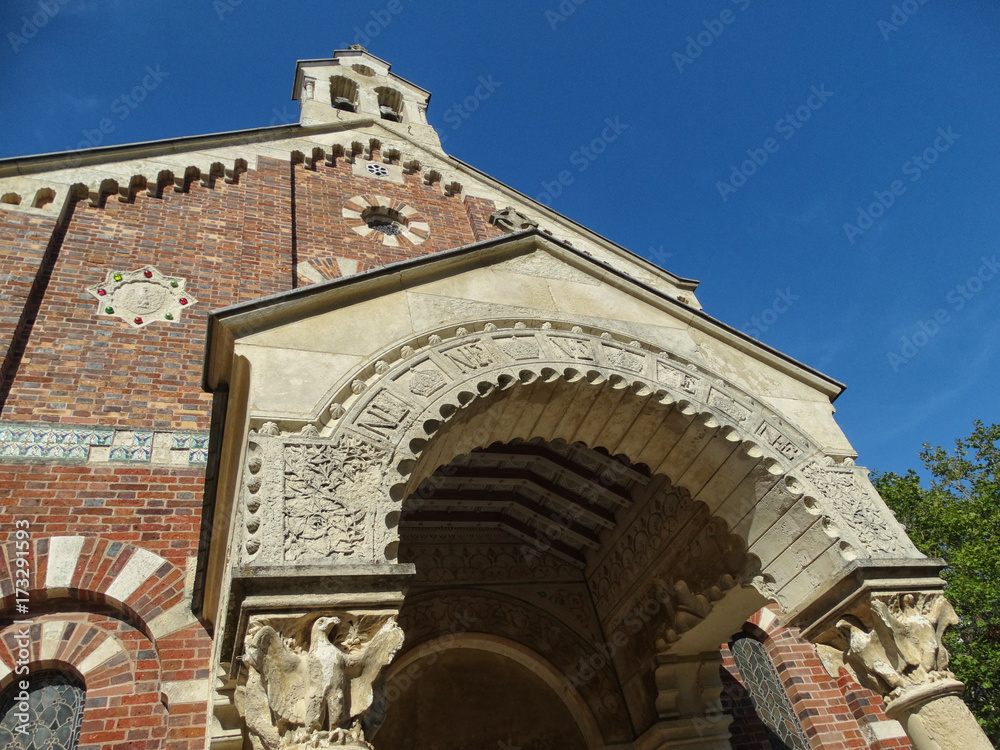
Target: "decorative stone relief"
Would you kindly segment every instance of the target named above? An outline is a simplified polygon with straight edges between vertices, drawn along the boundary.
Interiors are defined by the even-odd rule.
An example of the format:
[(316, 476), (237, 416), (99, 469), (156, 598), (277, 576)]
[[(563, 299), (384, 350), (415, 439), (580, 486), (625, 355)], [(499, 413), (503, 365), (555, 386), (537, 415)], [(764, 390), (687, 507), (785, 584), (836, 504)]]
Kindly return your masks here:
[(888, 508), (884, 510), (879, 507), (882, 503), (872, 485), (858, 475), (859, 469), (855, 467), (834, 467), (832, 461), (827, 458), (808, 464), (802, 472), (833, 505), (840, 517), (854, 533), (871, 556), (895, 555), (901, 551), (911, 552), (916, 556), (916, 551), (903, 530), (895, 520), (890, 521)]
[(721, 391), (717, 388), (713, 387), (709, 393), (708, 403), (733, 419), (742, 424), (748, 423), (753, 412), (753, 410), (735, 400), (733, 397)]
[(958, 623), (958, 616), (941, 593), (873, 595), (867, 606), (838, 621), (835, 632), (826, 634), (822, 639), (843, 654), (844, 664), (861, 683), (891, 700), (899, 697), (910, 688), (945, 679), (954, 679), (954, 675), (947, 670), (949, 656), (941, 638), (947, 627)]
[(291, 444), (284, 448), (284, 551), (286, 560), (360, 556), (368, 536), (369, 514), (382, 498), (381, 483), (386, 454), (374, 446), (358, 439), (345, 437), (333, 444)]
[(534, 359), (538, 359), (541, 355), (540, 349), (536, 340), (531, 336), (520, 336), (516, 337), (497, 339), (497, 343), (506, 355), (516, 361), (524, 361)]
[(505, 233), (509, 233), (521, 231), (538, 227), (538, 223), (512, 207), (507, 207), (493, 213), (489, 218), (489, 222)]
[(803, 455), (803, 448), (799, 446), (790, 438), (784, 434), (778, 428), (771, 424), (766, 420), (762, 420), (756, 428), (754, 432), (755, 436), (777, 451), (789, 461), (795, 461)]
[(590, 341), (583, 339), (572, 338), (560, 336), (552, 336), (547, 340), (553, 345), (564, 355), (576, 360), (587, 361), (595, 361), (596, 357), (594, 356)]
[(413, 410), (412, 405), (388, 389), (377, 391), (362, 411), (356, 421), (356, 426), (376, 439), (387, 440), (397, 433)]
[(647, 574), (650, 566), (666, 544), (695, 513), (695, 504), (686, 490), (668, 488), (655, 498), (648, 500), (632, 521), (621, 526), (621, 531), (607, 542), (608, 552), (589, 574), (590, 582), (599, 614), (604, 618), (619, 604), (622, 597), (634, 584), (639, 577)]
[(89, 288), (87, 292), (98, 300), (97, 315), (117, 317), (137, 329), (156, 321), (178, 322), (183, 310), (198, 301), (185, 291), (185, 279), (166, 276), (151, 265), (128, 272), (108, 271), (104, 282)]
[(633, 372), (641, 372), (645, 366), (645, 358), (643, 355), (631, 352), (623, 348), (605, 345), (602, 348), (603, 355), (606, 361), (613, 366), (629, 370)]
[(697, 391), (698, 378), (692, 374), (658, 360), (656, 364), (656, 379), (661, 382), (679, 389), (689, 394), (695, 394)]
[[(608, 379), (665, 403), (680, 402), (680, 414), (692, 417), (697, 409), (743, 431), (744, 439), (761, 446), (766, 460), (792, 467), (820, 449), (740, 388), (670, 352), (625, 336), (545, 321), (494, 320), (424, 332), (375, 355), (372, 361), (347, 378), (332, 395), (326, 412), (336, 422), (320, 427), (321, 435), (349, 428), (382, 446), (389, 453), (396, 451), (394, 469), (405, 463), (426, 444), (425, 426), (439, 424), (471, 400), (494, 392), (491, 382), (505, 388), (514, 377), (526, 384), (539, 378), (547, 382), (557, 377), (572, 382), (583, 376), (596, 386)], [(374, 552), (394, 559), (399, 535), (394, 526), (377, 526)], [(405, 487), (405, 475), (387, 476), (387, 489)], [(444, 401), (431, 408), (431, 401)]]
[(253, 750), (284, 750), (314, 748), (347, 748), (371, 750), (371, 746), (366, 740), (377, 728), (384, 716), (385, 700), (381, 693), (382, 671), (398, 651), (403, 641), (403, 633), (392, 617), (359, 616), (337, 613), (291, 624), (278, 622), (276, 627), (263, 618), (251, 619), (244, 643), (245, 682), (238, 692), (237, 704), (246, 721)]
[(34, 459), (97, 463), (109, 462), (158, 463), (185, 466), (203, 464), (207, 461), (208, 435), (204, 433), (181, 432), (155, 432), (65, 424), (56, 426), (19, 423), (0, 423), (0, 458)]
[(436, 369), (424, 369), (422, 370), (414, 370), (410, 376), (409, 383), (409, 391), (415, 395), (422, 397), (426, 397), (432, 394), (444, 386), (447, 382), (446, 378)]
[(716, 603), (722, 599), (729, 590), (733, 589), (739, 584), (738, 580), (728, 573), (723, 573), (713, 585), (700, 592), (692, 592), (686, 581), (668, 582), (667, 586), (661, 588), (659, 597), (664, 604), (667, 623), (656, 645), (659, 650), (666, 650), (670, 644), (677, 642), (683, 634), (693, 629), (708, 617)]

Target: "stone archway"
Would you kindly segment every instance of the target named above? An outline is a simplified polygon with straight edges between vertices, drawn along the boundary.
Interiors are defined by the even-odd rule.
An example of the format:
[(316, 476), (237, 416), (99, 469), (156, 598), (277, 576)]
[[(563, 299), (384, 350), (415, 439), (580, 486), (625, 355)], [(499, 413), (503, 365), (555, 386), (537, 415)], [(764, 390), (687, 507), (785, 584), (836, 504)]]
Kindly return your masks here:
[[(544, 653), (562, 676), (564, 689), (579, 695), (599, 722), (602, 741), (610, 746), (627, 741), (656, 720), (660, 706), (656, 688), (657, 656), (671, 650), (711, 662), (718, 672), (719, 631), (726, 637), (766, 602), (749, 584), (759, 566), (739, 539), (688, 492), (620, 455), (538, 438), (494, 444), (457, 457), (433, 473), (403, 503), (398, 560), (417, 568), (398, 620), (408, 635), (403, 655), (437, 633), (476, 633), (513, 641), (533, 653)], [(698, 712), (704, 713), (703, 695), (697, 696)], [(709, 705), (719, 694), (704, 697)]]
[[(384, 478), (377, 484), (354, 485), (356, 511), (366, 504), (366, 539), (351, 538), (348, 554), (333, 550), (321, 557), (393, 563), (397, 550), (400, 503), (443, 460), (498, 441), (535, 437), (580, 441), (619, 452), (686, 487), (749, 546), (761, 560), (761, 578), (753, 585), (788, 612), (802, 606), (824, 581), (834, 578), (858, 558), (911, 558), (920, 556), (867, 480), (867, 473), (849, 461), (835, 462), (784, 416), (717, 374), (654, 345), (608, 331), (588, 330), (540, 321), (475, 321), (396, 343), (376, 355), (331, 391), (323, 417), (286, 436), (276, 425), (261, 426), (251, 440), (248, 462), (274, 437), (288, 444), (323, 445), (331, 463), (352, 463)], [(257, 535), (275, 525), (245, 507), (242, 564), (281, 558), (284, 541)], [(267, 477), (248, 473), (251, 483), (267, 483)], [(270, 512), (279, 513), (280, 500), (274, 497)], [(533, 411), (519, 422), (528, 403)]]
[[(206, 367), (207, 382), (229, 384), (230, 396), (219, 476), (223, 504), (212, 511), (213, 540), (200, 569), (209, 572), (206, 600), (218, 623), (217, 658), (238, 688), (246, 675), (241, 659), (252, 635), (269, 626), (295, 649), (310, 649), (310, 635), (293, 625), (311, 612), (369, 632), (399, 615), (415, 568), (401, 553), (400, 525), (438, 471), (465, 455), (535, 441), (596, 450), (647, 468), (649, 498), (672, 492), (699, 514), (682, 546), (711, 531), (717, 539), (733, 540), (743, 563), (693, 584), (679, 576), (657, 589), (644, 566), (669, 543), (652, 533), (658, 502), (636, 502), (608, 518), (549, 523), (564, 552), (574, 554), (569, 536), (600, 552), (583, 556), (604, 639), (613, 636), (625, 613), (652, 595), (671, 616), (643, 636), (646, 694), (619, 679), (627, 706), (653, 702), (656, 716), (629, 716), (634, 733), (658, 719), (639, 742), (645, 748), (699, 731), (706, 743), (726, 747), (725, 726), (694, 727), (700, 711), (718, 694), (717, 649), (752, 610), (770, 599), (780, 606), (783, 621), (847, 654), (843, 641), (829, 635), (849, 610), (856, 628), (873, 638), (876, 624), (864, 608), (879, 597), (941, 591), (934, 562), (921, 557), (875, 492), (829, 415), (832, 381), (735, 336), (703, 316), (549, 240), (527, 233), (444, 256), (232, 312), (212, 323), (218, 353)], [(622, 320), (590, 316), (593, 294), (600, 294)], [(349, 659), (365, 643), (344, 635), (337, 648)], [(691, 336), (677, 328), (680, 317), (690, 322)], [(495, 284), (501, 277), (511, 284), (502, 296)], [(509, 295), (509, 305), (482, 301)]]

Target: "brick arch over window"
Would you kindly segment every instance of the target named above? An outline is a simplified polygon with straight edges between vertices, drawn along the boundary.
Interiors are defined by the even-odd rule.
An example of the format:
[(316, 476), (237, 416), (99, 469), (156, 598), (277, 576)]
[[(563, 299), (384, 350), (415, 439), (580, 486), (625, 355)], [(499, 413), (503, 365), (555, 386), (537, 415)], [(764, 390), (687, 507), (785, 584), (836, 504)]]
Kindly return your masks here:
[(129, 656), (127, 647), (114, 634), (93, 623), (76, 620), (65, 620), (54, 616), (38, 620), (26, 628), (16, 623), (0, 631), (0, 690), (22, 677), (17, 671), (18, 666), (26, 665), (29, 672), (48, 670), (67, 670), (82, 679), (88, 691), (88, 698), (132, 694), (136, 687), (136, 665)]
[(75, 615), (49, 614), (34, 618), (30, 627), (15, 623), (0, 631), (0, 690), (25, 677), (16, 671), (24, 663), (31, 674), (50, 670), (67, 672), (81, 679), (87, 691), (79, 745), (80, 750), (141, 747), (151, 750), (163, 750), (167, 747), (168, 713), (162, 694), (163, 683), (160, 662), (144, 634), (118, 619), (99, 615)]
[[(128, 616), (136, 626), (152, 638), (157, 630), (154, 621), (173, 607), (184, 602), (185, 573), (171, 563), (141, 547), (92, 536), (59, 536), (31, 540), (29, 569), (33, 577), (27, 584), (33, 602), (40, 602), (66, 598), (107, 604)], [(16, 581), (14, 574), (19, 556), (23, 558), (25, 550), (17, 550), (17, 542), (12, 541), (0, 547), (0, 612), (7, 613), (13, 609)]]

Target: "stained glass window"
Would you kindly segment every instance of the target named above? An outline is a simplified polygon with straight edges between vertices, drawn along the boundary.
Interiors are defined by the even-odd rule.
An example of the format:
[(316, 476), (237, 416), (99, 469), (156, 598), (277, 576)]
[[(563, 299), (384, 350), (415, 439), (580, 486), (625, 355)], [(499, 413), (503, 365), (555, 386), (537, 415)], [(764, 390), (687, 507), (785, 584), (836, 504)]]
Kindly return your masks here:
[(750, 636), (736, 638), (730, 645), (730, 650), (759, 717), (769, 731), (772, 748), (776, 750), (809, 750), (810, 745), (794, 711), (793, 707), (764, 645)]
[(20, 679), (16, 679), (0, 697), (0, 748), (7, 750), (73, 750), (77, 747), (84, 706), (85, 689), (78, 679), (64, 672), (47, 671), (34, 673), (28, 678), (27, 701), (20, 688)]

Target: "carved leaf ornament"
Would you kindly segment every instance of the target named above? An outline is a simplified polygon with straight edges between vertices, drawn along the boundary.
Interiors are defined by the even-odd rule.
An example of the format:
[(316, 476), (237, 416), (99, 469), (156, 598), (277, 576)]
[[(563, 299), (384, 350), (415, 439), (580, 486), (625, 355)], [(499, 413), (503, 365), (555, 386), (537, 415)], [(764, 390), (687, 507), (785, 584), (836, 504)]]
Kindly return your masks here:
[(379, 493), (384, 452), (362, 441), (345, 439), (333, 445), (300, 444), (285, 446), (285, 558), (289, 560), (350, 556), (359, 550), (365, 541), (367, 516), (371, 506), (370, 502), (358, 502)]

